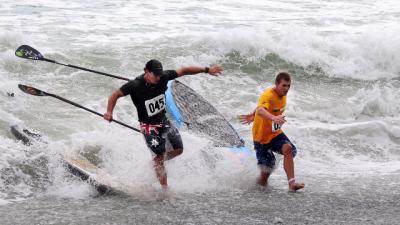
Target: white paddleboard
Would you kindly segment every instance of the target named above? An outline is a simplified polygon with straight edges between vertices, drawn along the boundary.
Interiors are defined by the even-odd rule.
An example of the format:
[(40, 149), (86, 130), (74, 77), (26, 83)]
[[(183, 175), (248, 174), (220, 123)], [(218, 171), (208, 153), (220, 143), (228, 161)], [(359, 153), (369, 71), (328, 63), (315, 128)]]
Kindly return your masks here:
[(99, 192), (102, 193), (108, 192), (113, 190), (112, 186), (115, 182), (112, 177), (103, 170), (99, 168), (93, 164), (80, 154), (76, 153), (69, 153), (64, 155), (64, 160), (69, 171), (73, 174), (77, 176), (91, 184), (94, 185)]
[(101, 193), (111, 192), (115, 192), (122, 193), (130, 195), (149, 195), (149, 197), (157, 191), (149, 185), (129, 182), (122, 178), (112, 175), (108, 173), (103, 169), (96, 166), (83, 156), (77, 153), (68, 153), (64, 155), (64, 160), (70, 172), (91, 184)]

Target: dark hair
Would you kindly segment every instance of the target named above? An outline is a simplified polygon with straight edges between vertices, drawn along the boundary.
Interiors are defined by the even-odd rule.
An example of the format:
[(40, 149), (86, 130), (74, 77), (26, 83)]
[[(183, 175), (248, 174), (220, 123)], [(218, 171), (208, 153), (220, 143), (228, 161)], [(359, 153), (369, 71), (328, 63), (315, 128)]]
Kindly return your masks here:
[(146, 69), (149, 71), (154, 73), (154, 75), (159, 76), (161, 76), (163, 73), (163, 68), (161, 62), (155, 59), (151, 59), (153, 60), (148, 61), (145, 66), (145, 70)]
[(291, 81), (291, 78), (289, 73), (287, 72), (279, 72), (276, 77), (275, 80), (275, 84), (279, 84), (282, 80), (289, 81), (287, 82)]

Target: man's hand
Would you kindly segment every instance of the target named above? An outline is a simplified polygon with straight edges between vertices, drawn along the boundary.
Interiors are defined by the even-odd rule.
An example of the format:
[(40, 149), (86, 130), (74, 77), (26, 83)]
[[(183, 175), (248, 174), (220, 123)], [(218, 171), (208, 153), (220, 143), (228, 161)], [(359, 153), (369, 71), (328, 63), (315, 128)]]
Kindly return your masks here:
[(220, 75), (223, 70), (222, 66), (218, 65), (212, 65), (214, 66), (209, 67), (208, 74), (215, 76), (216, 76)]
[(274, 116), (272, 120), (277, 124), (282, 125), (286, 122), (285, 117), (286, 116), (280, 115), (276, 116)]
[(113, 113), (108, 112), (104, 113), (103, 118), (108, 121), (111, 122), (113, 118), (112, 114)]
[(252, 114), (243, 115), (239, 115), (239, 119), (242, 124), (251, 124), (254, 120), (254, 113), (250, 113)]

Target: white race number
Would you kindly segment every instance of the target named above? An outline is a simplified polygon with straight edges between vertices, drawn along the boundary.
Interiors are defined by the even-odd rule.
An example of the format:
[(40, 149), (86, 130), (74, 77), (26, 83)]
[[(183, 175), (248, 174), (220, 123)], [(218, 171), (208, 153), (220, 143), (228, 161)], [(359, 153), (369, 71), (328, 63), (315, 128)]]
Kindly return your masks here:
[(165, 96), (166, 95), (162, 94), (161, 95), (145, 101), (145, 105), (147, 112), (148, 116), (152, 116), (157, 114), (161, 112), (161, 111), (165, 109)]
[(283, 126), (276, 123), (273, 121), (272, 122), (272, 132), (276, 132), (280, 130), (281, 128)]

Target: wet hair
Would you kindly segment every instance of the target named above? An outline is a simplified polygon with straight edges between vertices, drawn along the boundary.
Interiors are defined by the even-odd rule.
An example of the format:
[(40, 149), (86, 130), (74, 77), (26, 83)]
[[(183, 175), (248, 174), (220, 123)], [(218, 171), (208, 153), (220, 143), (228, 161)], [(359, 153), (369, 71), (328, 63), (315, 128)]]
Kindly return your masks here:
[(276, 77), (275, 80), (275, 84), (279, 84), (282, 80), (289, 81), (287, 82), (291, 81), (291, 78), (289, 73), (287, 72), (279, 72)]

